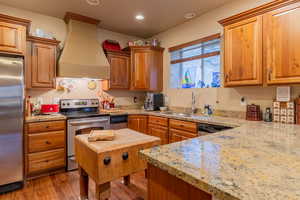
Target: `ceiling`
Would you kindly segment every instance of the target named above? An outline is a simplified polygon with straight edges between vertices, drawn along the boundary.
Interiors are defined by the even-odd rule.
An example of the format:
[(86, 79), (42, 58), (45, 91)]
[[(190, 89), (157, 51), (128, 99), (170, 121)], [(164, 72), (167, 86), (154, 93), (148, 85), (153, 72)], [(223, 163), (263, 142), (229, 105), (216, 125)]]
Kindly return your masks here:
[[(191, 12), (195, 12), (198, 16), (206, 12), (222, 5), (232, 0), (102, 0), (99, 6), (91, 6), (85, 2), (87, 0), (0, 0), (0, 3), (10, 6), (24, 9), (60, 18), (64, 17), (66, 11), (74, 12), (80, 14), (99, 19), (101, 22), (100, 26), (103, 28), (130, 35), (146, 38), (150, 37), (158, 33), (166, 30), (185, 21), (184, 14)], [(145, 20), (141, 22), (136, 20), (134, 16), (138, 14), (142, 14), (145, 16)]]

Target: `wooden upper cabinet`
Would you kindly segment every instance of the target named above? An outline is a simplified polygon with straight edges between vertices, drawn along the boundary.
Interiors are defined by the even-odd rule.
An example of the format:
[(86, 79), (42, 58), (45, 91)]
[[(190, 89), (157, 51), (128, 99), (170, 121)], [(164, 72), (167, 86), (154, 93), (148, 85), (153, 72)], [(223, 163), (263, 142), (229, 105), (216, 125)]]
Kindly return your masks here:
[(26, 50), (26, 34), (28, 28), (29, 30), (30, 22), (31, 21), (27, 20), (18, 18), (0, 14), (0, 52), (24, 55)]
[(26, 80), (27, 88), (55, 88), (56, 66), (56, 48), (60, 41), (44, 39), (30, 36), (28, 39), (27, 50)]
[(106, 80), (102, 82), (104, 87), (102, 88), (105, 90), (115, 90), (113, 89), (120, 90), (128, 90), (130, 87), (130, 52), (107, 52), (107, 57), (110, 64), (110, 80)]
[(299, 35), (300, 31), (300, 25), (299, 21), (300, 17), (300, 3), (296, 3), (270, 12), (264, 15), (264, 51), (265, 59), (264, 61), (267, 73), (267, 84), (287, 84), (300, 83), (300, 39)]
[(262, 16), (257, 16), (249, 19), (243, 20), (239, 22), (229, 25), (225, 27), (225, 49), (224, 56), (225, 54), (224, 73), (224, 80), (225, 86), (231, 86), (254, 85), (258, 85), (262, 84), (262, 20)]
[(0, 51), (9, 52), (9, 53), (24, 54), (26, 42), (26, 27), (25, 27), (21, 25), (12, 24), (4, 22), (0, 22)]
[(32, 87), (41, 87), (52, 88), (54, 87), (55, 69), (55, 47), (53, 46), (46, 45), (37, 43), (33, 43), (32, 48), (33, 55), (32, 56)]
[(299, 37), (300, 29), (300, 2), (295, 0), (280, 0), (267, 3), (258, 7), (219, 21), (224, 27), (225, 40), (224, 57), (224, 85), (228, 87), (233, 86), (286, 84), (300, 83), (300, 49), (299, 51), (300, 41)]
[(149, 68), (151, 60), (151, 52), (147, 51), (140, 50), (133, 53), (133, 61), (132, 80), (132, 88), (136, 90), (147, 90), (149, 87)]
[(163, 48), (155, 47), (131, 47), (131, 68), (132, 66), (131, 73), (131, 90), (150, 91), (162, 91), (163, 79)]

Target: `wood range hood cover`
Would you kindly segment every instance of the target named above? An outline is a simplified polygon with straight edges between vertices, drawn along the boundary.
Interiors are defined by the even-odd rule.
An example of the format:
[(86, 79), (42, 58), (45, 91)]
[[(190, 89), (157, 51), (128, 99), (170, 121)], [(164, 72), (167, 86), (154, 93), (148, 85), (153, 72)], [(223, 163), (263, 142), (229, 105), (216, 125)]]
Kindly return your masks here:
[[(97, 26), (100, 22), (99, 20), (80, 15), (75, 13), (67, 12), (64, 19), (67, 24), (68, 31), (63, 50), (60, 58), (58, 64), (58, 77), (84, 78), (105, 79), (109, 79), (110, 75), (110, 65), (105, 55), (100, 42), (101, 38), (97, 38), (97, 33), (98, 29)], [(102, 38), (104, 40), (106, 39)]]

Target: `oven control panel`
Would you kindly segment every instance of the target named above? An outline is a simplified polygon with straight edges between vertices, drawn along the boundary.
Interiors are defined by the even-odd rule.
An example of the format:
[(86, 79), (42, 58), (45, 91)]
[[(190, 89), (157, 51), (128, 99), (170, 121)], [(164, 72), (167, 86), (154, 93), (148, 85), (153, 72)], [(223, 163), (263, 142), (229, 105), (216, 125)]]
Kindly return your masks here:
[(64, 99), (60, 101), (60, 107), (61, 109), (72, 108), (77, 108), (94, 107), (98, 107), (99, 105), (99, 100), (97, 99)]

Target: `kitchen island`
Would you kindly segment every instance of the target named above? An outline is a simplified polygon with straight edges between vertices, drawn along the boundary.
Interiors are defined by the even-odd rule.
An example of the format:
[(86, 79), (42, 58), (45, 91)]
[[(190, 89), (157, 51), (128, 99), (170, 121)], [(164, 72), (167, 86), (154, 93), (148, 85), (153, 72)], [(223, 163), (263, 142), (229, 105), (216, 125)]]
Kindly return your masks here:
[[(157, 147), (142, 151), (141, 156), (148, 161), (149, 180), (148, 191), (148, 200), (155, 200), (181, 199), (185, 189), (187, 193), (200, 193), (201, 198), (196, 199), (210, 199), (215, 198), (219, 200), (300, 200), (300, 126), (271, 123), (243, 121), (237, 128), (180, 142)], [(178, 191), (178, 199), (174, 195), (170, 198), (171, 192)], [(190, 188), (186, 187), (183, 183), (190, 185)], [(201, 121), (205, 121), (205, 117), (201, 117)], [(194, 199), (186, 196), (184, 199)], [(168, 181), (162, 180), (164, 176)], [(162, 196), (156, 196), (159, 192)]]

